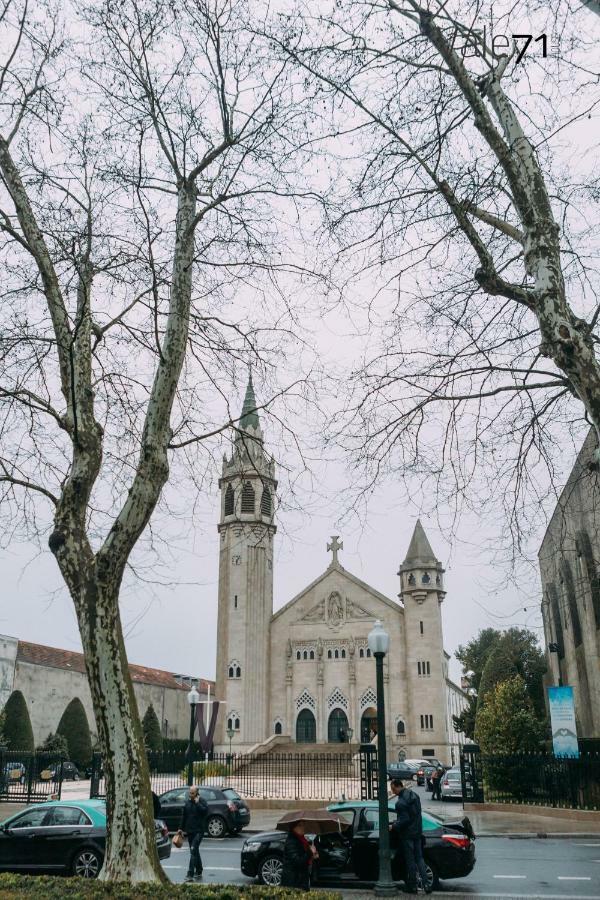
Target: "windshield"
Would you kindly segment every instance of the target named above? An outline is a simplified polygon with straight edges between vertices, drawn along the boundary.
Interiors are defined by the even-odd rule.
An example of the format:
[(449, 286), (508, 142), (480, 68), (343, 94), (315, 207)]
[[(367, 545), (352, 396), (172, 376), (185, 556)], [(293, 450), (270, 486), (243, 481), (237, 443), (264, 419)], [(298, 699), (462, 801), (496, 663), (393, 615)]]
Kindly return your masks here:
[(228, 798), (234, 800), (240, 800), (242, 799), (237, 792), (233, 789), (229, 788), (225, 788), (223, 791), (224, 796)]

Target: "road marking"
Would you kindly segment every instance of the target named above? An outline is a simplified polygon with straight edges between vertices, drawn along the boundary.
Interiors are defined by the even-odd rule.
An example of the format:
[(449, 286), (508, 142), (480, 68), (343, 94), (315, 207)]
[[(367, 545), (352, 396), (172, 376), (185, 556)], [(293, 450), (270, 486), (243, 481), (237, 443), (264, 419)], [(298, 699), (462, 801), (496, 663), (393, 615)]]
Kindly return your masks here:
[(591, 876), (558, 876), (558, 880), (569, 881), (591, 881)]
[(577, 846), (596, 847), (600, 846), (600, 842), (592, 843), (577, 842)]
[(525, 879), (528, 877), (525, 875), (515, 875), (509, 874), (511, 875), (494, 875), (493, 877), (497, 879)]

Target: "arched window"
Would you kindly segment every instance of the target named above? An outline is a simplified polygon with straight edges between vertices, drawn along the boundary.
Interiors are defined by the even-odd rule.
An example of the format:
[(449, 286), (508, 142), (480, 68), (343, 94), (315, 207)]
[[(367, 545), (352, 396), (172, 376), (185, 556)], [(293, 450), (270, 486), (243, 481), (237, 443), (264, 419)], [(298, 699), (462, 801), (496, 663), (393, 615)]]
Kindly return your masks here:
[(272, 500), (270, 491), (268, 487), (264, 487), (261, 498), (261, 513), (263, 516), (270, 517), (272, 514)]
[(250, 482), (245, 482), (241, 494), (241, 512), (254, 514), (255, 510), (255, 491)]
[(229, 678), (233, 678), (234, 676), (234, 668), (231, 666), (229, 666), (228, 671), (228, 676)]
[(303, 653), (303, 659), (306, 660), (308, 659), (308, 652), (305, 650)]
[(236, 717), (234, 721), (234, 730), (239, 731), (240, 727), (240, 719)]
[(366, 656), (370, 658), (372, 656), (370, 647), (369, 649), (368, 647), (366, 651)]
[(228, 678), (241, 678), (241, 668), (240, 663), (235, 660), (230, 662), (228, 669)]
[(597, 569), (589, 536), (587, 531), (582, 531), (577, 534), (577, 544), (578, 550), (581, 554), (585, 563), (586, 572), (591, 592), (596, 628), (600, 628), (600, 580)]
[(346, 657), (346, 650), (344, 649), (341, 650), (341, 655), (342, 659), (345, 659)]
[(339, 657), (339, 650), (337, 649), (335, 649), (334, 653), (335, 659), (338, 659)]
[(228, 716), (227, 723), (227, 728), (236, 731), (240, 731), (240, 721), (239, 714), (233, 712)]
[(224, 516), (233, 515), (234, 511), (234, 492), (231, 484), (229, 484), (225, 494), (224, 512)]
[(416, 584), (416, 580), (414, 574), (411, 573), (408, 578), (408, 584), (411, 585), (411, 586)]
[(328, 659), (332, 659), (332, 651), (330, 648), (327, 653), (327, 655)]
[(314, 650), (311, 650), (310, 653), (310, 659), (313, 660), (315, 659), (315, 654)]
[(361, 647), (359, 650), (359, 656), (360, 658), (364, 658), (364, 648)]
[(404, 735), (405, 733), (405, 724), (403, 720), (399, 719), (397, 722), (396, 727), (396, 731), (397, 735)]
[(282, 724), (279, 720), (275, 724), (274, 732), (277, 736), (282, 734)]
[(237, 678), (241, 678), (241, 668), (238, 666), (237, 665), (235, 672), (235, 677)]
[(297, 717), (296, 726), (296, 743), (316, 743), (316, 722), (315, 717), (311, 710), (305, 708), (301, 710)]
[(330, 714), (328, 721), (328, 743), (347, 743), (349, 723), (345, 711), (340, 708), (334, 708)]
[(569, 611), (573, 632), (573, 639), (576, 647), (582, 643), (582, 633), (574, 582), (571, 567), (567, 560), (563, 560), (561, 567), (561, 572), (564, 580), (564, 584)]
[(301, 652), (298, 650), (296, 654), (296, 659), (299, 660), (301, 659)]
[(423, 584), (428, 584), (431, 582), (431, 578), (428, 572), (425, 572), (422, 577), (422, 580), (421, 578)]

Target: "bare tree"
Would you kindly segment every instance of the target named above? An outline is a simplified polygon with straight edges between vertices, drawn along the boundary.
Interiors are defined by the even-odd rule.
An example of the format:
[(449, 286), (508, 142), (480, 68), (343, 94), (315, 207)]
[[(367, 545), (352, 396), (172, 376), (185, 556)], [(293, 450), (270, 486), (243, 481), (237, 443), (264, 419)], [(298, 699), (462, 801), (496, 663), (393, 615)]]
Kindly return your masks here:
[(286, 65), (275, 64), (266, 44), (245, 27), (245, 4), (231, 0), (186, 0), (178, 4), (156, 0), (107, 0), (88, 7), (84, 19), (61, 19), (61, 3), (5, 0), (0, 16), (3, 52), (0, 77), (1, 258), (4, 272), (0, 340), (0, 495), (5, 522), (41, 530), (40, 497), (51, 506), (53, 524), (49, 542), (76, 609), (106, 773), (109, 828), (102, 878), (141, 881), (164, 879), (156, 852), (148, 773), (140, 723), (126, 659), (118, 597), (128, 560), (150, 520), (169, 475), (171, 451), (183, 447), (187, 453), (223, 426), (213, 423), (215, 397), (222, 397), (237, 362), (276, 352), (290, 317), (281, 294), (269, 328), (259, 333), (235, 295), (250, 287), (257, 308), (277, 291), (277, 264), (284, 270), (283, 206), (299, 164), (294, 149), (302, 108), (289, 83)]
[[(510, 510), (516, 530), (528, 505), (537, 507), (547, 487), (532, 472), (540, 460), (553, 472), (553, 460), (563, 427), (588, 420), (600, 438), (600, 363), (597, 356), (598, 274), (595, 266), (597, 201), (593, 163), (584, 156), (594, 141), (583, 125), (598, 114), (597, 55), (581, 21), (597, 22), (581, 6), (575, 23), (570, 4), (548, 4), (535, 24), (541, 33), (513, 38), (525, 5), (474, 0), (467, 5), (451, 0), (377, 0), (361, 3), (331, 3), (312, 16), (310, 8), (282, 20), (274, 43), (321, 86), (323, 107), (321, 133), (343, 144), (335, 185), (326, 193), (324, 206), (328, 231), (335, 237), (346, 275), (350, 265), (363, 282), (376, 272), (380, 291), (367, 312), (383, 333), (380, 349), (354, 371), (352, 400), (339, 418), (335, 437), (364, 464), (372, 484), (383, 470), (436, 477), (446, 497), (468, 495), (481, 456), (493, 464), (492, 487), (505, 496), (509, 481), (518, 498)], [(569, 140), (582, 151), (569, 169), (560, 160), (560, 144)]]

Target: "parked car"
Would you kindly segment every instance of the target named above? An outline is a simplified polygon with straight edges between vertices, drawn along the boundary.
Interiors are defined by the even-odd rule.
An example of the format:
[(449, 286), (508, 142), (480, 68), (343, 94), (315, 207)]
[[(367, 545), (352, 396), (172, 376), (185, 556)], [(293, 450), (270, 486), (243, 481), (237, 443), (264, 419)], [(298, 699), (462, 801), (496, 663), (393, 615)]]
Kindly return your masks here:
[[(322, 883), (345, 876), (372, 883), (377, 880), (379, 864), (379, 813), (377, 801), (347, 801), (328, 805), (328, 810), (339, 815), (348, 822), (350, 827), (344, 832), (318, 836), (313, 840), (320, 854), (313, 871), (313, 881)], [(436, 888), (440, 880), (466, 877), (473, 869), (475, 862), (474, 834), (469, 820), (465, 818), (459, 822), (445, 823), (431, 814), (423, 812), (424, 857), (428, 869), (429, 885)], [(281, 883), (283, 848), (286, 836), (285, 832), (275, 831), (250, 836), (243, 844), (241, 858), (241, 872), (273, 887)], [(392, 869), (393, 878), (398, 881), (405, 880), (404, 857), (399, 853), (399, 859), (394, 858)], [(395, 814), (395, 799), (389, 805), (391, 821)]]
[[(96, 878), (103, 864), (106, 841), (106, 809), (104, 800), (67, 801), (63, 800), (36, 804), (14, 815), (0, 825), (0, 870), (17, 872), (28, 871), (61, 872), (87, 878)], [(169, 858), (171, 851), (171, 845), (166, 824), (160, 820), (155, 820), (155, 832), (159, 859)]]
[(463, 796), (462, 791), (462, 784), (460, 766), (449, 768), (443, 777), (441, 791), (442, 800), (454, 799), (458, 799), (462, 800)]
[(79, 770), (73, 762), (69, 761), (64, 761), (50, 767), (49, 770), (51, 780), (56, 781), (61, 780), (61, 769), (62, 771), (62, 781), (73, 780), (79, 780), (80, 778)]
[[(245, 802), (236, 791), (230, 788), (222, 788), (201, 785), (199, 789), (200, 794), (207, 802), (209, 809), (206, 831), (211, 838), (221, 838), (227, 834), (234, 835), (240, 833), (250, 822), (250, 810)], [(179, 828), (184, 804), (189, 794), (189, 787), (181, 787), (163, 793), (159, 798), (161, 806), (161, 816), (167, 824), (169, 831), (174, 832)]]
[(421, 764), (421, 760), (415, 759), (408, 759), (393, 763), (388, 763), (387, 768), (387, 773), (389, 778), (398, 778), (404, 781), (417, 779), (417, 773)]

